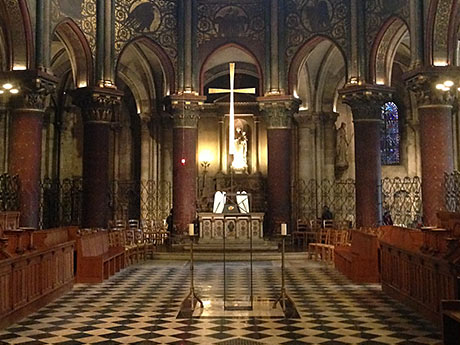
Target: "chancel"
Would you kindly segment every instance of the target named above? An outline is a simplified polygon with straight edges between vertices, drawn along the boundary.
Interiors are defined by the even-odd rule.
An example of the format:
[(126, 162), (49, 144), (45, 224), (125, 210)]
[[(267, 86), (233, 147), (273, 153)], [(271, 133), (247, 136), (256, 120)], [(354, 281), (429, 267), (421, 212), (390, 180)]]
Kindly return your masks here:
[(460, 110), (460, 0), (0, 0), (0, 344), (70, 343), (251, 344), (459, 344), (460, 335)]

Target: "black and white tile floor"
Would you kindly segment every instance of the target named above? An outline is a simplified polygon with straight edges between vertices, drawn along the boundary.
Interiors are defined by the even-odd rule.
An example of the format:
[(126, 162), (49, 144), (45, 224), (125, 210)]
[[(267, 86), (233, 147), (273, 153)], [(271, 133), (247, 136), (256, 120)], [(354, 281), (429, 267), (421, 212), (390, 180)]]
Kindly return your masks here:
[[(289, 294), (294, 302), (298, 316), (285, 317), (279, 305), (273, 310), (273, 303), (280, 291), (279, 262), (256, 262), (253, 267), (255, 306), (254, 311), (223, 311), (222, 305), (223, 289), (223, 268), (221, 263), (198, 263), (195, 268), (196, 290), (205, 305), (204, 309), (195, 309), (192, 316), (184, 317), (182, 303), (189, 290), (189, 265), (182, 262), (151, 262), (126, 269), (101, 285), (76, 285), (72, 291), (36, 313), (5, 330), (0, 330), (0, 344), (221, 344), (225, 345), (244, 344), (365, 344), (369, 345), (388, 344), (441, 344), (440, 332), (408, 308), (384, 295), (378, 285), (355, 285), (336, 272), (334, 268), (311, 262), (287, 262), (286, 282)], [(228, 297), (236, 298), (235, 291), (243, 295), (248, 284), (246, 277), (247, 265), (232, 262), (227, 268)]]

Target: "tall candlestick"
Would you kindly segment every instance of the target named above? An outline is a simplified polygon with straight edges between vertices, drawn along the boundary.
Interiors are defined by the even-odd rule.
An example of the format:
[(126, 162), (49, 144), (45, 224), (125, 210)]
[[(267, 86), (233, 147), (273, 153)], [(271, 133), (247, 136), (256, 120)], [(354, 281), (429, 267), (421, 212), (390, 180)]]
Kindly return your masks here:
[(189, 236), (194, 236), (195, 234), (194, 228), (194, 224), (189, 224)]
[(287, 225), (286, 223), (282, 223), (281, 226), (281, 235), (283, 236), (287, 236)]

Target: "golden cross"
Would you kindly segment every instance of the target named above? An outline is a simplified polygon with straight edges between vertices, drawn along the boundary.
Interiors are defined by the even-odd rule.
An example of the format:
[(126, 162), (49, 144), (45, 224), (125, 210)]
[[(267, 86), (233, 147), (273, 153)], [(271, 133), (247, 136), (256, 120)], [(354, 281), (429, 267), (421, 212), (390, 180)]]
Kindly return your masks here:
[(234, 89), (234, 81), (235, 67), (235, 63), (229, 63), (230, 73), (230, 89), (210, 88), (209, 90), (209, 94), (227, 93), (228, 91), (230, 94), (230, 108), (229, 131), (229, 154), (232, 155), (235, 153), (234, 137), (235, 133), (234, 124), (234, 92), (238, 93), (255, 94), (255, 88)]

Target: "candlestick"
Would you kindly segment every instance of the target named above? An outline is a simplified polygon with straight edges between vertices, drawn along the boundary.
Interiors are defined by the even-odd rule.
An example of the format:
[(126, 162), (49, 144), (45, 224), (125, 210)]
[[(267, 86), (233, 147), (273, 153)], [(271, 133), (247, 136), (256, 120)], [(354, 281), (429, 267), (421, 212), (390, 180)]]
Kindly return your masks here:
[(194, 224), (189, 224), (189, 236), (193, 236), (195, 235)]
[(281, 235), (283, 236), (287, 236), (287, 225), (286, 223), (282, 223), (281, 226)]

